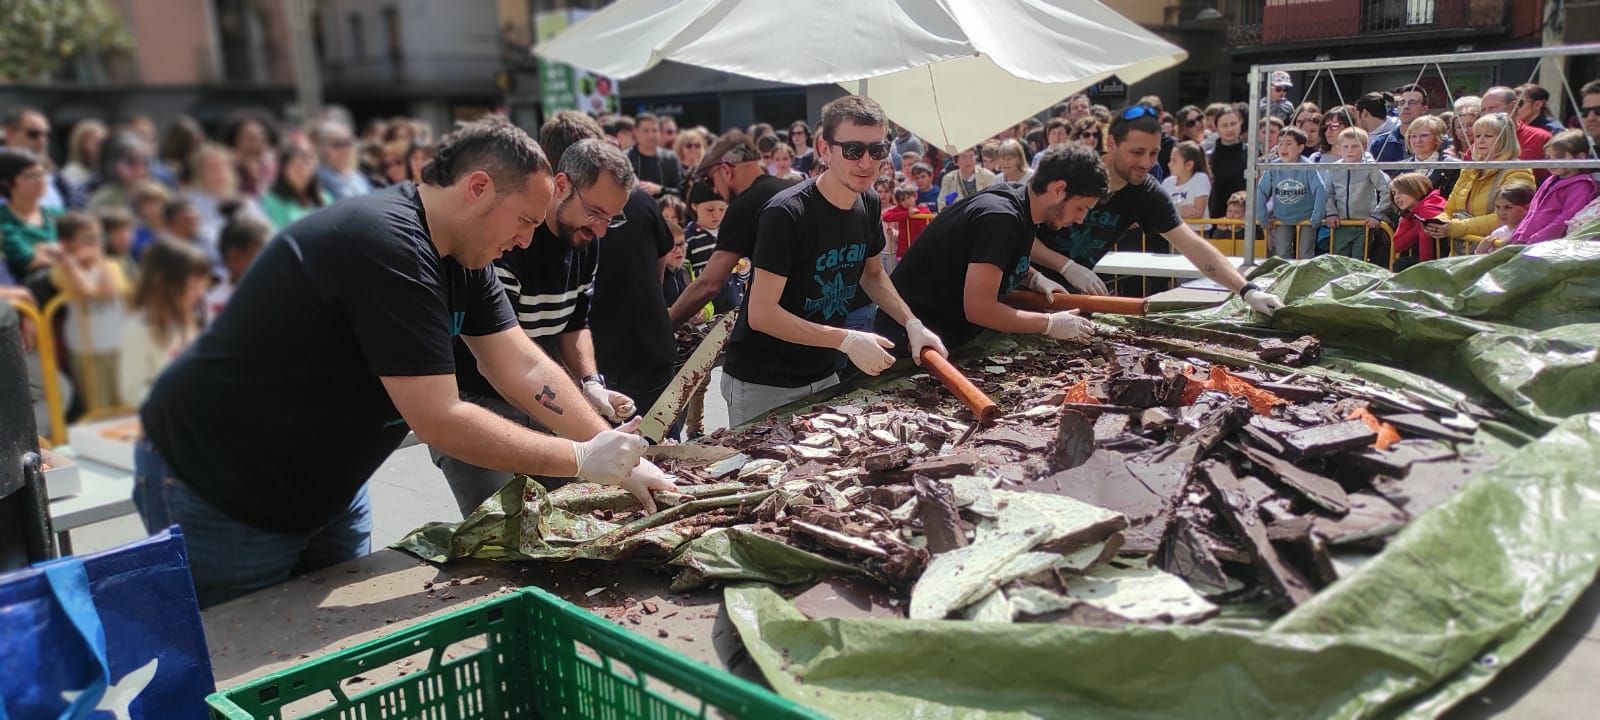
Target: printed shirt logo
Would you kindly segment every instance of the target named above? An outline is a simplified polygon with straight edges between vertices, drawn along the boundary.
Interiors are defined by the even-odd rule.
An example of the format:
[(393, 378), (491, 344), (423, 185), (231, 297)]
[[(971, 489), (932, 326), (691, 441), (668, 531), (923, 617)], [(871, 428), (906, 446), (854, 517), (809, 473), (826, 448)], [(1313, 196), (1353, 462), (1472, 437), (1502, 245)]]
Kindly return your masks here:
[(451, 313), (451, 327), (450, 336), (453, 338), (459, 336), (464, 326), (465, 311), (455, 311)]
[(1029, 256), (1025, 255), (1018, 259), (1013, 269), (1003, 278), (1000, 290), (1000, 295), (1003, 296), (1015, 289), (1022, 276), (1026, 273), (1030, 266), (1030, 260)]
[[(1103, 249), (1117, 239), (1122, 218), (1121, 214), (1102, 207), (1097, 207), (1090, 210), (1082, 223), (1050, 236), (1055, 242), (1046, 244), (1056, 251), (1065, 254), (1076, 263), (1092, 268), (1104, 254)], [(1060, 241), (1063, 237), (1066, 241), (1063, 247)]]
[(847, 285), (842, 272), (835, 273), (833, 281), (824, 280), (820, 274), (813, 277), (821, 293), (821, 297), (807, 299), (804, 304), (804, 311), (807, 317), (815, 316), (820, 312), (824, 320), (831, 319), (836, 315), (842, 317), (847, 316), (860, 285), (852, 283)]
[(1293, 204), (1303, 201), (1308, 193), (1307, 185), (1298, 179), (1286, 178), (1276, 183), (1274, 187), (1274, 199)]

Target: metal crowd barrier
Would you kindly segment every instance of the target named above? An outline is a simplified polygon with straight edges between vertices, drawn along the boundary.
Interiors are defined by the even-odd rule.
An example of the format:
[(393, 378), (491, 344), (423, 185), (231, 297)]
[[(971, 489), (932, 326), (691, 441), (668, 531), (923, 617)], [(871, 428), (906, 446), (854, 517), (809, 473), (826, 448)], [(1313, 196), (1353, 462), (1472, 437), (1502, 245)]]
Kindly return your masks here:
[[(1185, 222), (1193, 226), (1215, 225), (1228, 228), (1228, 237), (1205, 238), (1221, 252), (1228, 257), (1245, 257), (1245, 219), (1215, 218), (1185, 218)], [(1367, 228), (1363, 235), (1361, 253), (1361, 259), (1369, 258), (1373, 230), (1381, 230), (1388, 243), (1388, 258), (1386, 266), (1392, 270), (1395, 258), (1393, 243), (1394, 228), (1386, 222), (1381, 222), (1377, 228)], [(1247, 257), (1266, 257), (1270, 254), (1267, 239), (1259, 236), (1255, 239), (1257, 252), (1251, 253)], [(1323, 228), (1322, 222), (1303, 221), (1296, 224), (1295, 244), (1299, 244), (1300, 228)], [(1338, 227), (1365, 227), (1365, 219), (1341, 219)], [(1279, 227), (1283, 224), (1273, 219), (1268, 227)], [(1330, 245), (1329, 254), (1334, 252)]]
[(43, 392), (49, 419), (49, 439), (52, 444), (61, 445), (67, 442), (65, 408), (60, 385), (60, 374), (57, 359), (55, 335), (51, 324), (56, 313), (64, 303), (65, 297), (57, 297), (41, 311), (33, 302), (12, 300), (11, 305), (23, 316), (33, 324), (36, 339), (35, 350), (39, 356)]

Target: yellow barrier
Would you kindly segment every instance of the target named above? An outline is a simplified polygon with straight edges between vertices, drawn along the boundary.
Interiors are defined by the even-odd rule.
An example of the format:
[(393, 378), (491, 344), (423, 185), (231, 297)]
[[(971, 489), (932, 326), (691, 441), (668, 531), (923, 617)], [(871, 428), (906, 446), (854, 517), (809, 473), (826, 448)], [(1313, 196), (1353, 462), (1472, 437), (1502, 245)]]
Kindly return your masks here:
[(56, 445), (66, 444), (67, 440), (65, 409), (59, 382), (59, 369), (56, 358), (56, 343), (50, 320), (52, 313), (61, 306), (57, 297), (42, 313), (32, 302), (12, 301), (12, 306), (34, 324), (37, 339), (36, 351), (39, 355), (44, 397), (49, 417), (49, 441)]
[[(1209, 238), (1210, 243), (1226, 256), (1242, 256), (1244, 219), (1216, 218), (1186, 218), (1185, 222), (1194, 226), (1215, 225), (1229, 227), (1229, 238)], [(1377, 229), (1382, 231), (1389, 241), (1387, 266), (1392, 269), (1395, 257), (1392, 241), (1395, 229), (1386, 222), (1380, 222)], [(1257, 237), (1255, 258), (1264, 258), (1269, 254), (1265, 238)], [(1361, 258), (1366, 259), (1370, 249), (1372, 229), (1369, 228), (1363, 235)], [(1339, 220), (1339, 227), (1365, 227), (1365, 220), (1355, 219)], [(1322, 222), (1301, 221), (1295, 227), (1322, 227)], [(1278, 227), (1282, 224), (1275, 220), (1270, 223), (1269, 227)], [(1296, 231), (1296, 243), (1298, 243), (1299, 231)]]

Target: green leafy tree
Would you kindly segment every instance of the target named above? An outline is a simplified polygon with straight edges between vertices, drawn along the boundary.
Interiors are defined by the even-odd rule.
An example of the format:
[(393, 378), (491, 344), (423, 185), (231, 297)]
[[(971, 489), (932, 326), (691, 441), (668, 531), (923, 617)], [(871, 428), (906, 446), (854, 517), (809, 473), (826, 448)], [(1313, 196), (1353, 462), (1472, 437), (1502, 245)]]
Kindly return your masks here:
[(131, 50), (134, 44), (132, 35), (121, 15), (105, 0), (0, 0), (0, 80), (23, 81), (44, 78), (55, 72), (62, 64), (84, 56)]

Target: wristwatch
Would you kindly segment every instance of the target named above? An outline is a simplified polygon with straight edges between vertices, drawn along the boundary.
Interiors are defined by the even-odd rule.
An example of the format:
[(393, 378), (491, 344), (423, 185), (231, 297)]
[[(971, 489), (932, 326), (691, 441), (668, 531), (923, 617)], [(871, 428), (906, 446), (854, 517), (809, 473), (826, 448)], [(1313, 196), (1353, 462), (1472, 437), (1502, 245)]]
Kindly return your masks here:
[(1262, 289), (1253, 282), (1247, 282), (1238, 290), (1238, 296), (1242, 299), (1251, 291), (1262, 291)]
[(605, 377), (599, 373), (595, 373), (585, 376), (580, 380), (580, 384), (586, 384), (592, 381), (599, 384), (603, 387), (606, 386)]

